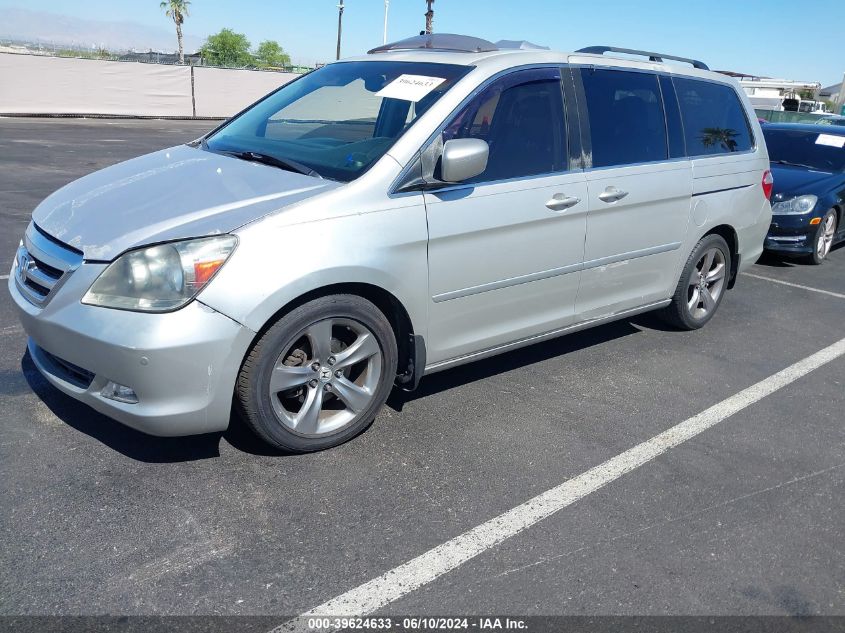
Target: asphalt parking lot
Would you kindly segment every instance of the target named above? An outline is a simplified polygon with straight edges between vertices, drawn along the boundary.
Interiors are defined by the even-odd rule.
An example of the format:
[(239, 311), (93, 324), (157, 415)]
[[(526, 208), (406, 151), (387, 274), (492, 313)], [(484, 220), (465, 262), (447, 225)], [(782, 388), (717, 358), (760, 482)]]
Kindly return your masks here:
[[(818, 268), (767, 257), (741, 278), (709, 325), (698, 332), (671, 332), (648, 315), (579, 333), (425, 378), (415, 394), (396, 394), (370, 431), (345, 446), (310, 456), (282, 456), (266, 450), (235, 425), (226, 434), (178, 439), (150, 438), (121, 426), (48, 387), (25, 355), (25, 336), (13, 313), (4, 278), (0, 300), (0, 614), (244, 614), (294, 616), (326, 603), (689, 419), (845, 338), (845, 248), (840, 247)], [(416, 588), (409, 584), (375, 610), (384, 614), (845, 615), (845, 356), (839, 355), (676, 446)], [(0, 119), (0, 271), (5, 277), (33, 207), (51, 191), (86, 173), (127, 158), (196, 138), (214, 122), (41, 119)]]

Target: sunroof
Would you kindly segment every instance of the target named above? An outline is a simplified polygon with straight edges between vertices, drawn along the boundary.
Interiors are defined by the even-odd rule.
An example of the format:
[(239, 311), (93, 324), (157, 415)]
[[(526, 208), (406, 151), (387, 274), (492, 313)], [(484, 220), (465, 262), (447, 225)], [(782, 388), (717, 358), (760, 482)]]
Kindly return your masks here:
[(483, 39), (469, 36), (454, 34), (441, 34), (419, 35), (378, 47), (367, 52), (373, 54), (392, 51), (405, 50), (429, 50), (436, 51), (469, 52), (473, 53), (497, 51), (498, 47), (493, 43)]

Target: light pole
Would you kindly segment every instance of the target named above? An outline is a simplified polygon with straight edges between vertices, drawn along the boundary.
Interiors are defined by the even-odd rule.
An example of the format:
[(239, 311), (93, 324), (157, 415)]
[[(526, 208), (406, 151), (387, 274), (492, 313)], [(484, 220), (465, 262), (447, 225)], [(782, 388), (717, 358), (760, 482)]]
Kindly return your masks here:
[(337, 6), (339, 11), (338, 18), (337, 40), (336, 59), (339, 60), (341, 53), (342, 22), (342, 18), (344, 10), (344, 0), (340, 0), (340, 2)]
[(427, 11), (425, 15), (426, 21), (425, 33), (429, 35), (433, 33), (433, 21), (434, 13), (433, 6), (434, 0), (426, 0), (427, 4)]
[(385, 7), (384, 18), (383, 44), (387, 43), (388, 20), (389, 4), (390, 0), (384, 0)]

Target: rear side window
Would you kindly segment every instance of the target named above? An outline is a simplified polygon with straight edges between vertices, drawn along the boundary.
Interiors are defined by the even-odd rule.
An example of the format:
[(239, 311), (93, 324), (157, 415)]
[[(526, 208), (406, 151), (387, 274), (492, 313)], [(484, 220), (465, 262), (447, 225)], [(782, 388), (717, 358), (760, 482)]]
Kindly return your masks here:
[(681, 111), (688, 155), (695, 156), (732, 153), (752, 150), (753, 145), (751, 130), (744, 109), (733, 87), (717, 83), (677, 77), (673, 79)]
[(556, 68), (539, 68), (510, 73), (489, 85), (461, 111), (443, 132), (443, 140), (474, 138), (485, 140), (489, 146), (489, 157), (486, 172), (467, 182), (485, 182), (553, 173), (565, 169), (566, 157), (566, 142), (564, 126), (564, 107), (560, 81), (560, 71)]
[(649, 73), (583, 68), (581, 72), (586, 101), (592, 146), (592, 163), (594, 167), (602, 167), (667, 160), (668, 156), (666, 123), (657, 76)]

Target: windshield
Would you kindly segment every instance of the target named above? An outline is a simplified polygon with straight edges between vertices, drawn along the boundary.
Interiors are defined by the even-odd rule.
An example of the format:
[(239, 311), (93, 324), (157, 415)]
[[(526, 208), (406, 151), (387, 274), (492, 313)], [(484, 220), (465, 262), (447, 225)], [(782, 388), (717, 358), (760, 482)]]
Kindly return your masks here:
[(386, 153), (403, 132), (453, 85), (472, 68), (467, 66), (405, 62), (343, 62), (329, 65), (312, 72), (272, 93), (206, 139), (205, 149), (306, 173), (311, 170), (321, 177), (347, 182), (355, 179)]
[(825, 172), (838, 173), (845, 173), (845, 135), (840, 134), (812, 132), (801, 130), (774, 130), (764, 126), (763, 129), (771, 163), (794, 164)]

